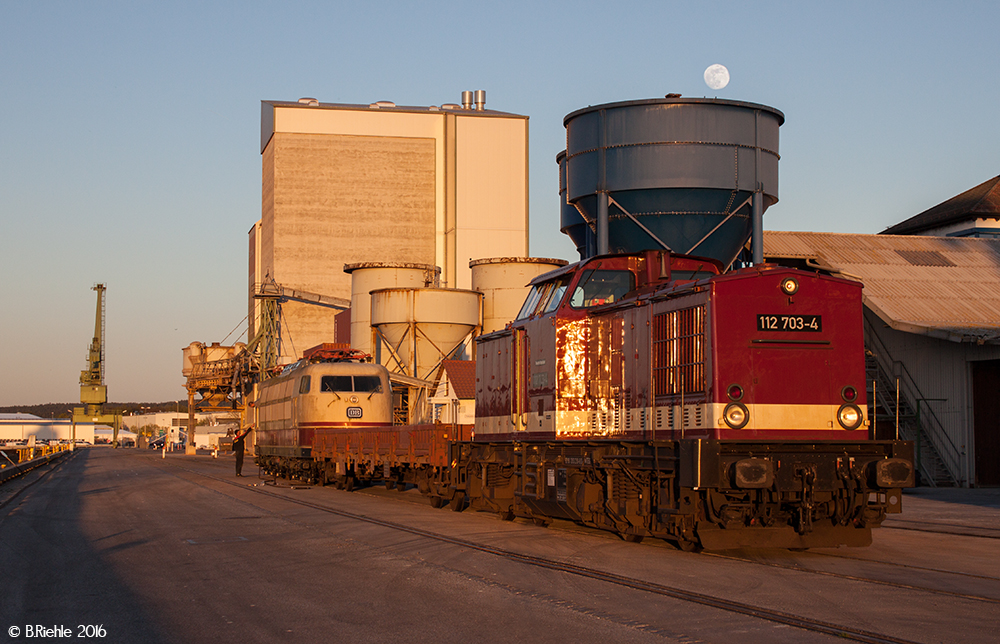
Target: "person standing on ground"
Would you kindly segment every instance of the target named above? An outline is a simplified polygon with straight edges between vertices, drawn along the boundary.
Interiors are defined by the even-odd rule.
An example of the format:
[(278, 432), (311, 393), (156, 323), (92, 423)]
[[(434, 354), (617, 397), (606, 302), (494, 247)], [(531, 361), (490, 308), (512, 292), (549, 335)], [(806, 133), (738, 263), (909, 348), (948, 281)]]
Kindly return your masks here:
[(233, 447), (236, 459), (235, 463), (236, 477), (242, 477), (242, 470), (245, 448), (245, 440), (247, 436), (252, 429), (252, 425), (241, 432), (237, 432), (234, 437), (233, 442)]

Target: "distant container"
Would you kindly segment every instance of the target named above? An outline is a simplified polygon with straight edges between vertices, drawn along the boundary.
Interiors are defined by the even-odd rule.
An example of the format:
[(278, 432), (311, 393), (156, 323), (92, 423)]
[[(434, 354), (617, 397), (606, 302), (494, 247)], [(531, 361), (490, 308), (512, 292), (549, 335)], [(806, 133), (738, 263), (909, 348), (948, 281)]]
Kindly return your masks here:
[(514, 319), (522, 306), (529, 290), (528, 285), (530, 281), (539, 275), (566, 265), (567, 261), (559, 259), (518, 257), (475, 259), (469, 263), (472, 272), (472, 290), (483, 293), (482, 333), (488, 333), (505, 328), (508, 323)]
[(607, 252), (634, 252), (669, 247), (673, 252), (714, 258), (729, 266), (751, 235), (751, 212), (754, 193), (761, 193), (760, 213), (778, 200), (778, 131), (785, 118), (778, 110), (763, 105), (727, 100), (671, 97), (605, 104), (574, 111), (563, 119), (567, 130), (566, 171), (567, 204), (577, 206), (587, 224), (596, 234), (600, 253), (601, 233), (599, 228), (602, 202), (607, 197)]
[(430, 288), (388, 288), (371, 292), (371, 326), (377, 330), (387, 347), (382, 354), (390, 353), (396, 357), (385, 365), (392, 371), (427, 380), (435, 381), (442, 360), (446, 359), (480, 327), (481, 293), (469, 290)]
[(350, 343), (353, 348), (372, 354), (371, 300), (370, 293), (375, 290), (398, 287), (438, 287), (441, 269), (432, 265), (411, 263), (371, 262), (363, 262), (344, 265), (344, 272), (351, 275)]

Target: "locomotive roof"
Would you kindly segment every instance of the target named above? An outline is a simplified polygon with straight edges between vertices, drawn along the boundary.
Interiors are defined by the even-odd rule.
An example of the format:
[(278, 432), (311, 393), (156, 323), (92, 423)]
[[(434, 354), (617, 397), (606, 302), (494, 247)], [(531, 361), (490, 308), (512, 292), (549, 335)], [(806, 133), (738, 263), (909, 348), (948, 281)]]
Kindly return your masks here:
[(893, 329), (956, 341), (1000, 343), (1000, 239), (974, 238), (764, 231), (765, 259), (785, 264), (801, 265), (807, 261), (863, 280), (865, 305)]

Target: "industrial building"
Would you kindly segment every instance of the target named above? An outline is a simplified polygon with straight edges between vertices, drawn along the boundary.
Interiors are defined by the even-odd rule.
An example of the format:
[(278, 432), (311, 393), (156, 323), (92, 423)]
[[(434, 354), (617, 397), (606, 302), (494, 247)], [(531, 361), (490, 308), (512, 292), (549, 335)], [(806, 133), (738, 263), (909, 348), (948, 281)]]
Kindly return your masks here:
[[(32, 414), (17, 413), (19, 414), (0, 414), (0, 441), (17, 441), (26, 440), (33, 436), (37, 439), (56, 440), (69, 440), (74, 438), (74, 429), (72, 419), (44, 419)], [(94, 443), (96, 423), (77, 423), (75, 429), (75, 436), (77, 440)]]
[(765, 232), (765, 256), (769, 260), (801, 268), (821, 269), (864, 282), (864, 333), (868, 361), (869, 401), (875, 412), (878, 438), (891, 438), (899, 426), (902, 437), (917, 442), (917, 460), (924, 484), (971, 486), (1000, 486), (1000, 336), (1000, 176), (895, 225), (878, 235), (783, 232)]
[(424, 107), (399, 106), (385, 100), (365, 105), (324, 103), (310, 98), (292, 102), (262, 101), (261, 132), (262, 176), (262, 217), (250, 231), (250, 337), (254, 337), (261, 314), (261, 300), (252, 296), (265, 291), (296, 295), (282, 299), (282, 355), (293, 358), (307, 348), (333, 339), (334, 317), (351, 296), (351, 276), (344, 272), (344, 265), (365, 262), (408, 263), (441, 267), (440, 287), (470, 289), (471, 283), (470, 260), (486, 257), (524, 257), (528, 249), (528, 117), (486, 109), (484, 92), (463, 92), (463, 103)]

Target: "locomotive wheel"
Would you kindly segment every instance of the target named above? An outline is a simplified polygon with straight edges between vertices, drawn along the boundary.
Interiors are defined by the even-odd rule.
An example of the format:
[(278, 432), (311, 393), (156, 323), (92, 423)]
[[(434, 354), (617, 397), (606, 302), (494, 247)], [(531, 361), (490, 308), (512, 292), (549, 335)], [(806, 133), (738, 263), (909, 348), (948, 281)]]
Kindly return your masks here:
[(465, 496), (464, 492), (457, 492), (450, 501), (449, 506), (452, 511), (456, 512), (460, 512), (464, 509), (465, 505)]
[(622, 537), (624, 541), (631, 543), (641, 543), (645, 537), (643, 535), (629, 534), (623, 534)]
[(538, 517), (533, 517), (532, 519), (533, 523), (537, 526), (543, 527), (547, 527), (552, 522), (544, 518)]
[(402, 480), (398, 480), (400, 481), (396, 481), (395, 487), (397, 491), (398, 491), (402, 492), (406, 490), (406, 486), (407, 486), (406, 482)]
[(442, 508), (445, 502), (443, 498), (439, 496), (430, 496), (430, 505), (434, 508)]
[(515, 515), (512, 509), (507, 509), (500, 512), (499, 514), (502, 521), (512, 521), (515, 519)]
[(385, 479), (384, 480), (384, 485), (386, 490), (391, 490), (395, 487), (396, 483), (396, 482), (391, 479), (387, 478)]
[(684, 539), (679, 539), (675, 542), (678, 549), (684, 552), (696, 552), (700, 550), (700, 546), (697, 542), (691, 541)]
[(349, 492), (354, 490), (355, 484), (355, 480), (353, 476), (347, 477), (344, 485), (344, 489)]

